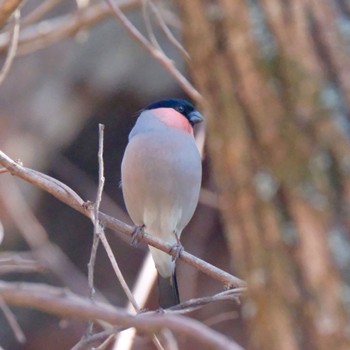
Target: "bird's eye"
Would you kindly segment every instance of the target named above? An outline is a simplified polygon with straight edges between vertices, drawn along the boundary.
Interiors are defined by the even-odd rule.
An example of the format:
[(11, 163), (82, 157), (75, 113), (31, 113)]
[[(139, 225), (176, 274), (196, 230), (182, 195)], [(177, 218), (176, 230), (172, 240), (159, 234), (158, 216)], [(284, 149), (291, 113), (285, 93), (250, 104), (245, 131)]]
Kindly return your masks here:
[(182, 107), (181, 105), (177, 107), (177, 111), (181, 113), (184, 112), (185, 109), (183, 105)]

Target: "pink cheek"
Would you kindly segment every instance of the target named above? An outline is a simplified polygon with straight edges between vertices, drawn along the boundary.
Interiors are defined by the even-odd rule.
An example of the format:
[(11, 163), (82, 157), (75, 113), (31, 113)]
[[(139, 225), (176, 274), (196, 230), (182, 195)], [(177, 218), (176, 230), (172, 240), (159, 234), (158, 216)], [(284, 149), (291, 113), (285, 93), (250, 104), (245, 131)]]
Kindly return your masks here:
[(193, 135), (193, 129), (190, 123), (189, 122), (183, 115), (176, 111), (170, 108), (159, 108), (154, 111), (154, 114), (164, 123), (168, 126), (174, 128), (182, 130), (189, 134)]

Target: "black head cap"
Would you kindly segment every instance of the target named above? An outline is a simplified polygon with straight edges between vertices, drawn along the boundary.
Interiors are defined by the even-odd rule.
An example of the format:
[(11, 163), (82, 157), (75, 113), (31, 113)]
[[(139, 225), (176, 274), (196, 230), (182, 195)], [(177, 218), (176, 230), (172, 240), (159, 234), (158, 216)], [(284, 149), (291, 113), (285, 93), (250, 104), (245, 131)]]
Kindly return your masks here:
[(168, 99), (159, 101), (151, 104), (144, 109), (145, 110), (150, 110), (160, 108), (172, 108), (183, 115), (185, 117), (186, 117), (192, 126), (197, 123), (198, 123), (202, 122), (204, 118), (203, 117), (195, 108), (191, 103), (187, 101), (182, 99), (172, 98), (173, 99)]

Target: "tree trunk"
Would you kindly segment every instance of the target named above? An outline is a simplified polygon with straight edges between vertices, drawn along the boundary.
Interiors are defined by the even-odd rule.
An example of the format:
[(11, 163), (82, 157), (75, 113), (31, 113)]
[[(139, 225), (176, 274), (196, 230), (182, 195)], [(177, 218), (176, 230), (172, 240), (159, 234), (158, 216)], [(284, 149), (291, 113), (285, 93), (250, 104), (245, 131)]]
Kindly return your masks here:
[[(349, 313), (345, 308), (345, 269), (335, 263), (335, 256), (343, 246), (331, 244), (338, 239), (348, 245), (350, 222), (348, 218), (350, 193), (349, 170), (349, 137), (336, 123), (335, 115), (348, 125), (350, 98), (350, 61), (345, 51), (341, 36), (336, 29), (337, 13), (327, 0), (300, 0), (289, 2), (273, 0), (254, 2), (221, 0), (223, 1), (177, 0), (183, 24), (183, 37), (185, 46), (191, 57), (188, 66), (194, 82), (204, 98), (202, 109), (207, 115), (209, 153), (218, 190), (227, 239), (237, 273), (249, 283), (248, 299), (244, 301), (243, 314), (248, 331), (248, 348), (273, 350), (316, 349), (349, 349), (350, 343), (346, 330)], [(328, 104), (329, 96), (336, 96), (336, 103)]]

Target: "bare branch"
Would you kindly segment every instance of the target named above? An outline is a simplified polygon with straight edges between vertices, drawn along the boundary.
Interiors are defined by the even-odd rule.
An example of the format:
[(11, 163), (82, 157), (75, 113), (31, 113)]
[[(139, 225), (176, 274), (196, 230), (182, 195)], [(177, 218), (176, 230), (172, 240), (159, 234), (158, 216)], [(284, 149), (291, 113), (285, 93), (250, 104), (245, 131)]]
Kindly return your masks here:
[[(124, 291), (127, 296), (130, 303), (133, 307), (135, 311), (140, 312), (140, 308), (135, 299), (131, 291), (128, 286), (122, 273), (115, 258), (112, 250), (109, 244), (105, 235), (104, 231), (102, 230), (99, 235), (101, 241), (104, 246), (105, 249), (111, 263), (114, 271)], [(153, 334), (152, 339), (155, 345), (159, 350), (163, 350), (163, 348), (157, 336), (158, 335)]]
[[(64, 203), (88, 217), (91, 218), (91, 208), (71, 189), (66, 185), (55, 179), (44, 174), (22, 166), (10, 158), (0, 150), (0, 164), (9, 170), (10, 173), (34, 185), (51, 194)], [(246, 283), (242, 280), (204, 261), (183, 250), (178, 257), (185, 262), (210, 276), (224, 283), (226, 287), (245, 287)], [(99, 217), (103, 226), (107, 227), (114, 231), (127, 235), (131, 237), (133, 231), (132, 227), (112, 217), (100, 212)], [(145, 233), (141, 239), (145, 243), (157, 248), (175, 257), (176, 253), (172, 248), (172, 246), (149, 234)]]
[[(61, 155), (57, 154), (53, 163), (52, 168), (55, 174), (62, 179), (69, 179), (71, 184), (72, 183), (84, 192), (84, 196), (88, 198), (93, 198), (94, 195), (96, 195), (96, 185), (94, 181), (81, 169), (73, 162)], [(124, 209), (121, 208), (108, 194), (104, 193), (103, 202), (104, 206), (112, 213), (123, 221), (130, 220)], [(124, 241), (129, 243), (130, 241), (127, 236), (121, 235), (121, 237)], [(9, 171), (5, 168), (3, 169), (7, 172)]]
[[(156, 279), (157, 274), (151, 254), (149, 250), (148, 251), (141, 266), (141, 268), (136, 279), (132, 292), (140, 308), (144, 308), (153, 286)], [(129, 330), (119, 333), (117, 337), (114, 345), (112, 350), (130, 350), (135, 337), (136, 329), (129, 329)], [(127, 311), (132, 313), (133, 309), (134, 309), (131, 303), (129, 302), (126, 307)]]
[(109, 259), (112, 265), (114, 271), (124, 291), (134, 308), (136, 312), (140, 311), (140, 309), (135, 299), (124, 278), (116, 260), (113, 254), (113, 252), (109, 244), (103, 231), (100, 233), (100, 237), (102, 244), (103, 244)]
[(186, 93), (196, 102), (200, 102), (202, 98), (200, 94), (184, 76), (178, 70), (175, 66), (172, 60), (169, 59), (165, 54), (150, 43), (138, 30), (128, 19), (123, 13), (119, 7), (113, 0), (106, 0), (114, 12), (116, 18), (120, 21), (123, 26), (127, 31), (132, 38), (137, 42), (167, 70), (175, 79)]
[(226, 312), (222, 312), (219, 314), (213, 316), (205, 320), (203, 323), (211, 327), (220, 323), (227, 321), (236, 319), (239, 317), (239, 313), (236, 311), (228, 311)]
[(105, 181), (104, 172), (103, 150), (104, 144), (104, 126), (103, 124), (99, 124), (99, 138), (98, 159), (99, 170), (98, 181), (98, 187), (96, 200), (94, 206), (94, 222), (96, 235), (99, 231), (98, 223), (99, 217), (98, 218), (99, 213), (100, 203), (101, 203), (103, 190)]
[(167, 311), (171, 311), (171, 312), (179, 314), (183, 314), (191, 312), (209, 304), (210, 303), (220, 301), (234, 301), (239, 304), (240, 303), (239, 298), (247, 289), (243, 287), (244, 288), (238, 288), (227, 290), (211, 296), (204, 297), (191, 299), (167, 309)]
[(5, 254), (0, 254), (0, 274), (17, 273), (24, 273), (41, 272), (45, 271), (45, 266), (41, 262), (31, 259), (27, 259), (23, 258), (19, 255), (14, 255), (5, 257), (1, 257)]
[(5, 0), (1, 2), (0, 7), (0, 29), (2, 29), (6, 23), (6, 22), (8, 19), (15, 11), (19, 6), (23, 0)]
[[(93, 208), (93, 216), (91, 217), (94, 227), (92, 248), (91, 249), (90, 259), (88, 265), (88, 278), (90, 294), (89, 296), (92, 302), (94, 300), (94, 296), (95, 292), (94, 285), (94, 270), (97, 252), (98, 247), (100, 239), (100, 234), (103, 230), (102, 229), (98, 218), (100, 205), (102, 199), (102, 195), (105, 181), (104, 174), (103, 154), (104, 132), (104, 125), (99, 123), (99, 137), (98, 160), (99, 167), (98, 182), (98, 186), (96, 198)], [(87, 333), (89, 335), (91, 335), (93, 328), (93, 323), (94, 322), (90, 321), (88, 326)]]
[(0, 220), (0, 246), (4, 238), (4, 228), (2, 223)]
[(25, 27), (40, 20), (43, 17), (57, 5), (63, 0), (46, 0), (48, 1), (44, 1), (40, 4), (30, 13), (25, 17), (23, 18), (22, 23), (22, 27)]
[(98, 183), (98, 187), (95, 204), (94, 203), (91, 219), (93, 223), (94, 227), (94, 232), (92, 248), (88, 265), (88, 277), (90, 293), (90, 299), (93, 300), (95, 291), (94, 290), (94, 269), (96, 258), (97, 251), (99, 243), (99, 234), (101, 230), (100, 224), (98, 219), (100, 203), (101, 203), (104, 184), (105, 180), (104, 176), (103, 157), (103, 137), (104, 125), (99, 124), (99, 139), (98, 158), (99, 170)]
[[(135, 311), (139, 311), (139, 308), (120, 270), (111, 248), (104, 234), (104, 230), (99, 221), (99, 209), (102, 198), (103, 189), (105, 181), (104, 172), (103, 150), (104, 136), (104, 125), (99, 123), (99, 137), (98, 160), (99, 169), (98, 184), (97, 196), (94, 208), (94, 215), (93, 219), (94, 227), (94, 239), (93, 246), (101, 239), (105, 249), (113, 268), (116, 275), (125, 293), (130, 301), (134, 307)], [(92, 265), (92, 276), (93, 272), (94, 265)], [(93, 248), (92, 253), (96, 253)], [(93, 283), (91, 287), (93, 290)], [(93, 259), (93, 263), (96, 261)], [(90, 276), (90, 269), (89, 274)]]
[(9, 71), (13, 61), (16, 55), (16, 50), (17, 52), (19, 34), (20, 26), (20, 10), (16, 9), (13, 16), (13, 26), (10, 32), (11, 32), (10, 37), (10, 43), (6, 59), (2, 68), (0, 72), (0, 86), (2, 83), (5, 79)]
[(181, 52), (186, 59), (189, 59), (190, 57), (188, 53), (178, 40), (175, 37), (169, 28), (162, 16), (158, 8), (153, 2), (152, 0), (147, 0), (147, 4), (148, 3), (158, 22), (161, 28), (167, 37), (170, 42)]
[(97, 251), (99, 244), (99, 236), (98, 234), (94, 232), (93, 242), (92, 245), (89, 262), (88, 263), (88, 276), (89, 292), (89, 296), (91, 300), (94, 300), (95, 289), (94, 288), (94, 269), (96, 258)]
[[(32, 250), (30, 258), (35, 257), (49, 270), (56, 276), (67, 286), (75, 292), (84, 295), (88, 289), (88, 283), (86, 277), (70, 260), (58, 246), (51, 242), (45, 229), (31, 210), (12, 176), (9, 176), (5, 183), (4, 178), (0, 183), (0, 197), (1, 205), (5, 208), (13, 222), (26, 242)], [(107, 301), (100, 292), (97, 297), (101, 300)], [(5, 254), (1, 253), (0, 258)], [(6, 259), (10, 255), (5, 255)], [(27, 255), (22, 252), (21, 255)]]
[[(100, 223), (98, 215), (105, 181), (104, 172), (103, 150), (104, 138), (104, 125), (99, 123), (99, 137), (98, 160), (99, 169), (98, 184), (97, 196), (94, 207), (94, 214), (93, 218), (94, 228), (94, 237), (93, 244), (89, 266), (90, 297), (91, 300), (93, 300), (94, 291), (93, 278), (97, 247), (100, 240), (101, 240), (114, 271), (129, 301), (133, 306), (135, 311), (139, 313), (140, 309), (130, 289), (127, 284), (115, 258), (112, 250), (105, 235), (104, 230)], [(152, 339), (157, 349), (163, 349), (156, 335), (152, 335)], [(91, 322), (89, 326), (88, 335), (92, 332), (93, 323)]]
[(105, 341), (107, 339), (112, 335), (117, 333), (118, 331), (117, 329), (114, 329), (110, 330), (106, 330), (81, 339), (76, 345), (71, 348), (71, 350), (84, 350), (91, 347), (93, 344), (101, 341)]
[(16, 338), (19, 343), (25, 343), (26, 339), (26, 338), (22, 330), (17, 321), (15, 316), (1, 296), (0, 299), (0, 308), (2, 311), (14, 334)]
[(88, 320), (102, 320), (113, 325), (118, 325), (124, 327), (134, 327), (143, 332), (150, 333), (154, 333), (166, 328), (171, 330), (178, 335), (182, 335), (195, 339), (203, 345), (217, 349), (242, 350), (242, 347), (228, 338), (204, 325), (200, 322), (180, 315), (172, 315), (165, 313), (154, 312), (153, 314), (141, 314), (133, 316), (122, 309), (103, 303), (93, 303), (89, 300), (78, 296), (64, 289), (43, 285), (28, 283), (18, 283), (0, 282), (0, 296), (9, 304), (32, 308), (63, 317), (76, 317)]
[(152, 24), (148, 7), (148, 0), (142, 0), (142, 13), (145, 25), (147, 31), (148, 37), (153, 47), (164, 54), (164, 52), (161, 47), (155, 35)]
[[(54, 18), (49, 21), (45, 20), (39, 23), (36, 23), (20, 32), (19, 41), (18, 54), (20, 55), (29, 53), (51, 45), (56, 42), (68, 37), (72, 37), (82, 30), (93, 26), (111, 16), (112, 12), (108, 6), (104, 3), (98, 3), (98, 4), (90, 6), (88, 8), (80, 10), (73, 14), (69, 14)], [(130, 10), (140, 5), (140, 0), (123, 0), (119, 6), (124, 10)], [(3, 52), (9, 45), (10, 41), (10, 37), (8, 33), (2, 33), (0, 36), (0, 52)]]

